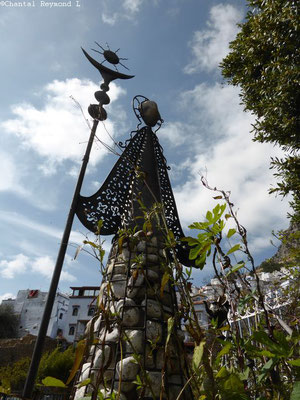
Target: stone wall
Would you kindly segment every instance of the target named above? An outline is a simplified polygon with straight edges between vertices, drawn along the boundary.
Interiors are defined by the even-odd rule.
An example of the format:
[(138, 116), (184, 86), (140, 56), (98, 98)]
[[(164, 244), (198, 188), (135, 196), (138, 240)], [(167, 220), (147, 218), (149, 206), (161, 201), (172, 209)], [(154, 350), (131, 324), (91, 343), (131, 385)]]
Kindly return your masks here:
[[(36, 336), (28, 334), (24, 337), (20, 339), (0, 339), (0, 366), (6, 366), (19, 360), (25, 357), (31, 357), (33, 352), (34, 346), (36, 340)], [(44, 348), (44, 351), (51, 351), (55, 349), (57, 345), (57, 341), (48, 337), (46, 337)]]

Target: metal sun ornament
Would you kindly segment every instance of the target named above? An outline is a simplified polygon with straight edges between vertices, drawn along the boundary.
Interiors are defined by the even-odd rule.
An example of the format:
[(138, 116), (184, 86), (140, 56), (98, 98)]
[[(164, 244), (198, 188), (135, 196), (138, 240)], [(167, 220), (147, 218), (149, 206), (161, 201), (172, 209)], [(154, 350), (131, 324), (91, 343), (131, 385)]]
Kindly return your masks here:
[(113, 52), (109, 47), (109, 46), (106, 42), (106, 45), (108, 49), (106, 50), (97, 42), (95, 40), (95, 44), (103, 50), (103, 52), (101, 52), (95, 49), (91, 49), (94, 51), (104, 56), (105, 60), (104, 60), (100, 63), (102, 64), (106, 61), (114, 65), (118, 72), (117, 65), (118, 64), (122, 65), (125, 69), (130, 70), (124, 64), (119, 61), (122, 60), (128, 60), (127, 58), (123, 58), (119, 57), (116, 53), (120, 50), (120, 48)]

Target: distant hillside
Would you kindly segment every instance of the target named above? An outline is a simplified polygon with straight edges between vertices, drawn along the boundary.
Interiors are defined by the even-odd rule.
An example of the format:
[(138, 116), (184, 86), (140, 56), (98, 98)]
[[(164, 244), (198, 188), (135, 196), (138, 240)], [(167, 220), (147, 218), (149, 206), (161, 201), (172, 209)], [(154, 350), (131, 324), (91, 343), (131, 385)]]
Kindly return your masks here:
[(282, 242), (277, 251), (275, 255), (269, 259), (262, 262), (262, 264), (258, 268), (265, 272), (270, 272), (278, 270), (282, 267), (287, 267), (291, 266), (300, 265), (300, 224), (296, 222), (293, 222), (288, 229), (279, 233), (279, 237)]

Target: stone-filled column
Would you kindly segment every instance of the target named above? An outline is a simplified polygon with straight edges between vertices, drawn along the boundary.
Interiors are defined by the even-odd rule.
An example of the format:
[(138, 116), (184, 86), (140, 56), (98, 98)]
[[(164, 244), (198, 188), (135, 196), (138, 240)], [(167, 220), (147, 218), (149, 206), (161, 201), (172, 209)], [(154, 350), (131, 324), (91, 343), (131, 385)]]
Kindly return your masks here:
[[(193, 398), (189, 388), (184, 386), (187, 380), (183, 346), (184, 335), (177, 317), (177, 305), (175, 289), (171, 279), (162, 287), (162, 279), (170, 261), (164, 249), (164, 241), (159, 235), (148, 237), (140, 230), (126, 240), (114, 242), (106, 267), (100, 290), (100, 307), (97, 315), (87, 328), (94, 331), (94, 344), (88, 349), (88, 356), (85, 360), (77, 380), (77, 384), (90, 377), (92, 383), (75, 390), (75, 400), (81, 399), (92, 394), (92, 399), (97, 399), (95, 391), (107, 398), (114, 392), (120, 400), (155, 399), (160, 399), (161, 391), (163, 399), (175, 400), (182, 390), (181, 399), (189, 400)], [(170, 318), (174, 318), (174, 324), (167, 346), (168, 329), (172, 324)]]

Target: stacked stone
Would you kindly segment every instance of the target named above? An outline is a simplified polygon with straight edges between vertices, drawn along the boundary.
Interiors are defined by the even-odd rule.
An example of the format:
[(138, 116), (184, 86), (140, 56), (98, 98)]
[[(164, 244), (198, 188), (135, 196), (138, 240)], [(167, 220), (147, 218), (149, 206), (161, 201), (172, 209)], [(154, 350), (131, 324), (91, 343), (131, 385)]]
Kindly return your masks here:
[[(95, 390), (106, 398), (110, 398), (112, 393), (119, 394), (119, 400), (152, 399), (160, 399), (161, 391), (163, 399), (175, 400), (182, 391), (180, 399), (192, 399), (191, 393), (187, 388), (183, 389), (186, 381), (186, 371), (183, 353), (183, 343), (184, 335), (180, 327), (180, 323), (176, 318), (178, 310), (175, 291), (170, 280), (161, 288), (162, 278), (168, 264), (168, 258), (165, 253), (163, 240), (156, 236), (147, 237), (140, 231), (121, 244), (117, 239), (114, 244), (108, 261), (100, 290), (100, 300), (101, 306), (98, 315), (89, 323), (89, 327), (94, 333), (94, 343), (89, 350), (89, 355), (82, 366), (78, 384), (89, 378), (91, 383), (78, 389), (75, 394), (75, 400), (91, 395)], [(168, 324), (168, 319), (175, 317), (174, 327), (167, 346)]]

